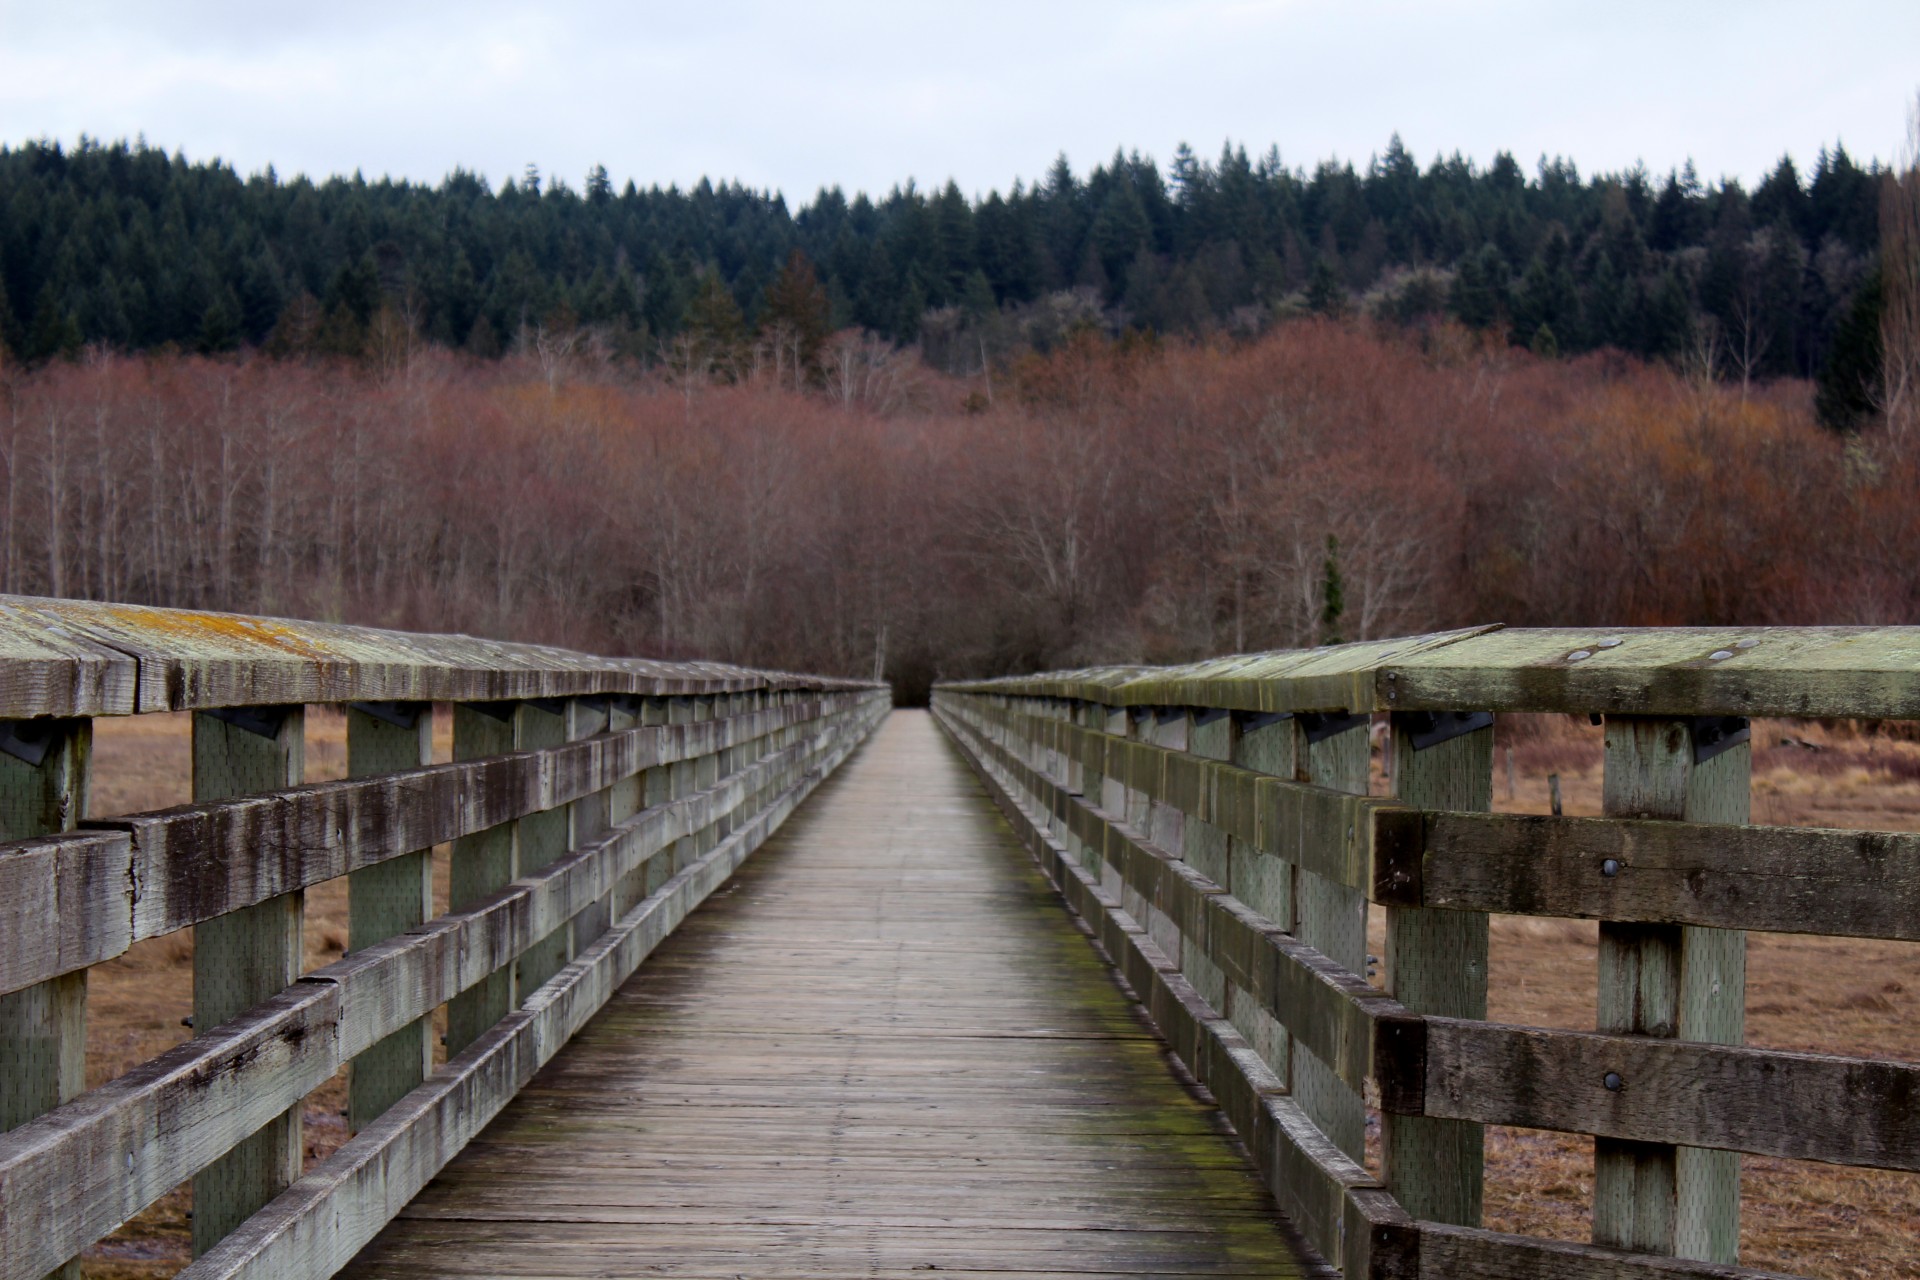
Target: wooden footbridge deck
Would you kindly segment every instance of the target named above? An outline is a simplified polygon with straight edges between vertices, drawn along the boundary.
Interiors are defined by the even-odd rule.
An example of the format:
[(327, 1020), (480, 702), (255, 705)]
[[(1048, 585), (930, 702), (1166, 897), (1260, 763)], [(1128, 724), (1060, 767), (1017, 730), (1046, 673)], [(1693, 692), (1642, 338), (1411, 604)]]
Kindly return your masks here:
[[(1760, 1280), (1739, 1264), (1742, 1153), (1920, 1172), (1920, 1065), (1744, 1045), (1747, 931), (1920, 941), (1920, 835), (1751, 825), (1749, 716), (1920, 719), (1920, 628), (1455, 632), (1159, 668), (1105, 668), (938, 687), (931, 712), (895, 712), (873, 683), (227, 615), (0, 596), (0, 1280), (83, 1275), (86, 1250), (183, 1183), (192, 1185), (194, 1257), (182, 1280), (440, 1276), (1330, 1275), (1375, 1279)], [(141, 941), (193, 930), (193, 1039), (87, 1090), (87, 972)], [(1488, 1021), (1488, 913), (1598, 920), (1597, 1027), (1587, 1032)], [(1591, 1241), (1541, 1240), (1483, 1228), (1485, 1124), (1592, 1136)], [(1604, 817), (1568, 818), (1489, 813), (1496, 714), (1585, 714), (1605, 723)], [(192, 712), (193, 804), (151, 814), (90, 816), (93, 720), (158, 711)], [(345, 876), (351, 905), (347, 955), (303, 973), (304, 892)], [(345, 709), (348, 779), (305, 784), (303, 719), (312, 704)], [(351, 1137), (323, 1159), (302, 1141), (305, 1107), (344, 1070)], [(1378, 976), (1366, 952), (1369, 911), (1385, 929)], [(451, 723), (452, 761), (433, 763), (434, 721)]]
[(1218, 1111), (1176, 1080), (1163, 1046), (1077, 931), (970, 771), (924, 712), (894, 712), (872, 739), (636, 976), (343, 1274), (352, 1277), (495, 1277), (509, 1258), (520, 1276), (818, 1277), (1300, 1275), (1289, 1234)]

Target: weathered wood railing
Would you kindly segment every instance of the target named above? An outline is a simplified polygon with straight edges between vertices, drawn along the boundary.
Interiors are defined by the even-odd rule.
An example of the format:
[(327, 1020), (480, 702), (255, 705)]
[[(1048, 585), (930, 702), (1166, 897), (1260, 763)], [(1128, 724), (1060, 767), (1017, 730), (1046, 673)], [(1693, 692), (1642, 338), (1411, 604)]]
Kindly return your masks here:
[[(1920, 1068), (1911, 1063), (1744, 1048), (1745, 930), (1920, 940), (1920, 835), (1750, 826), (1748, 716), (1920, 718), (1920, 628), (1546, 631), (1484, 629), (1156, 669), (1101, 669), (937, 687), (934, 712), (980, 769), (1030, 848), (1136, 990), (1181, 1060), (1217, 1096), (1283, 1205), (1314, 1245), (1350, 1277), (1759, 1276), (1737, 1266), (1740, 1152), (1902, 1170), (1920, 1170)], [(1601, 920), (1596, 1032), (1501, 1025), (1487, 1021), (1488, 912)], [(1594, 1135), (1593, 1245), (1553, 1242), (1480, 1229), (1485, 1123)], [(1579, 712), (1605, 718), (1605, 818), (1491, 814), (1493, 712)], [(1369, 796), (1369, 725), (1377, 713), (1391, 720), (1390, 796)], [(1385, 908), (1384, 989), (1367, 981), (1367, 903)], [(1368, 1101), (1380, 1112), (1380, 1175), (1369, 1172), (1364, 1144)]]
[[(0, 597), (0, 841), (0, 955), (0, 1279), (27, 1280), (66, 1270), (79, 1252), (188, 1178), (194, 1181), (194, 1278), (327, 1276), (350, 1258), (544, 1063), (684, 917), (868, 734), (889, 705), (887, 690), (868, 684), (695, 664), (602, 659), (552, 648), (168, 610)], [(87, 969), (145, 939), (194, 928), (194, 1038), (102, 1086), (83, 1092)], [(86, 818), (92, 718), (192, 710), (193, 805), (96, 823)], [(302, 890), (348, 874), (351, 950), (338, 962), (302, 975)], [(300, 1101), (349, 1062), (351, 1139), (335, 1154), (303, 1173)], [(302, 710), (313, 703), (346, 706), (349, 779), (303, 786)], [(434, 916), (429, 850), (452, 841), (450, 911)], [(452, 704), (452, 763), (431, 763), (433, 704)], [(431, 1069), (429, 1016), (447, 1005), (447, 1062)]]

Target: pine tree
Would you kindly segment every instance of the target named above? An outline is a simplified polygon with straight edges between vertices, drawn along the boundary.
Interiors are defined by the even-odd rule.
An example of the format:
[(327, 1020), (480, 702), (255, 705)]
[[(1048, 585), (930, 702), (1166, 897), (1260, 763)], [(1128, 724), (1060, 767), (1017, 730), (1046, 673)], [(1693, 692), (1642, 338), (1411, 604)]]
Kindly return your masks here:
[(1854, 299), (1837, 331), (1828, 356), (1817, 374), (1815, 404), (1818, 420), (1831, 431), (1850, 433), (1860, 430), (1878, 412), (1883, 356), (1881, 325), (1884, 295), (1881, 275), (1877, 268), (1856, 292)]
[(1309, 309), (1316, 314), (1330, 316), (1339, 316), (1345, 311), (1347, 299), (1346, 291), (1332, 262), (1325, 255), (1316, 258), (1306, 292), (1306, 299)]
[(1321, 588), (1321, 609), (1320, 614), (1321, 632), (1319, 643), (1329, 645), (1344, 643), (1340, 625), (1344, 614), (1344, 582), (1339, 563), (1339, 544), (1336, 536), (1329, 532), (1327, 536)]
[(812, 263), (800, 248), (791, 251), (783, 268), (766, 289), (760, 310), (763, 325), (791, 335), (802, 368), (810, 379), (818, 375), (820, 349), (830, 330), (830, 306), (827, 294)]

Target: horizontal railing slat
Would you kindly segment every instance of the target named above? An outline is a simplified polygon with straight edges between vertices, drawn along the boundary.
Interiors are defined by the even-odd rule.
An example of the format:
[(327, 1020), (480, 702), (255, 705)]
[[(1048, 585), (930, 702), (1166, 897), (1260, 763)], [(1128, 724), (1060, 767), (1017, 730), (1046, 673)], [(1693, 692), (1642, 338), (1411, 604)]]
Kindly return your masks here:
[(0, 1138), (0, 1232), (30, 1247), (8, 1251), (0, 1273), (7, 1280), (38, 1276), (131, 1216), (303, 1097), (360, 1052), (534, 946), (570, 918), (599, 902), (620, 879), (683, 836), (723, 819), (747, 796), (775, 782), (787, 793), (839, 744), (858, 740), (872, 721), (871, 705), (852, 700), (808, 737), (727, 776), (710, 788), (643, 811), (480, 903), (366, 949), (305, 977), (277, 997)]

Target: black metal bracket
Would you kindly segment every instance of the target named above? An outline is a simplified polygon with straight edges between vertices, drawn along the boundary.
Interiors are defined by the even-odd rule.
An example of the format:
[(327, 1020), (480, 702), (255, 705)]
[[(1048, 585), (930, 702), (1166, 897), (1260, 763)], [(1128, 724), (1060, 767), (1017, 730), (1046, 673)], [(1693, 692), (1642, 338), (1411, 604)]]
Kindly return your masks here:
[(1457, 711), (1419, 711), (1400, 713), (1399, 717), (1407, 732), (1409, 743), (1414, 751), (1422, 751), (1473, 732), (1490, 727), (1494, 724), (1493, 713), (1486, 711), (1473, 712)]
[(418, 728), (421, 717), (428, 709), (430, 704), (421, 702), (399, 701), (349, 702), (349, 707), (373, 719), (400, 729), (410, 731)]
[(1751, 739), (1751, 726), (1748, 718), (1739, 716), (1694, 717), (1690, 726), (1693, 746), (1693, 763), (1698, 764), (1705, 763), (1734, 746)]
[(1342, 710), (1328, 713), (1308, 712), (1298, 713), (1297, 717), (1308, 745), (1316, 744), (1341, 733), (1365, 726), (1370, 722), (1370, 716)]
[(203, 713), (251, 734), (270, 739), (278, 738), (291, 709), (283, 705), (271, 706), (246, 706), (211, 709)]
[(19, 760), (31, 767), (39, 767), (44, 761), (56, 738), (62, 721), (49, 718), (0, 722), (0, 752)]

